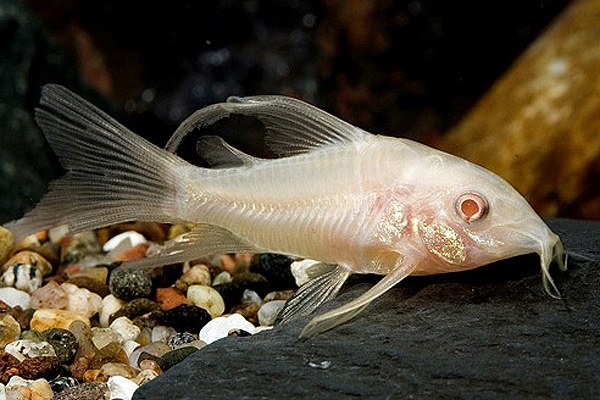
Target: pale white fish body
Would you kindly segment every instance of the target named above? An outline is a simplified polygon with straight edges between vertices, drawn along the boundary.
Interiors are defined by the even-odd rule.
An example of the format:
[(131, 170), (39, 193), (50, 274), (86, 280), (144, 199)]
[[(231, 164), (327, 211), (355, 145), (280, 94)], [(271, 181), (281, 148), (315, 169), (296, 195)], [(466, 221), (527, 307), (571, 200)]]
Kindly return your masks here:
[[(540, 254), (545, 289), (551, 294), (558, 295), (548, 271), (553, 259), (562, 266), (562, 246), (559, 239), (507, 182), (488, 171), (466, 161), (412, 141), (372, 135), (301, 101), (279, 96), (262, 96), (230, 100), (195, 112), (177, 130), (164, 151), (132, 133), (98, 109), (60, 86), (45, 86), (41, 103), (46, 109), (37, 110), (36, 118), (69, 174), (52, 184), (50, 191), (26, 217), (7, 225), (17, 237), (59, 225), (73, 232), (136, 219), (165, 222), (192, 221), (197, 227), (177, 241), (169, 244), (159, 259), (147, 259), (131, 264), (138, 267), (187, 260), (209, 254), (243, 251), (282, 253), (322, 261), (311, 272), (313, 279), (301, 288), (281, 314), (282, 322), (313, 311), (319, 305), (334, 296), (351, 273), (379, 273), (386, 277), (354, 301), (313, 319), (301, 334), (307, 338), (352, 318), (373, 300), (408, 275), (450, 272), (474, 268), (500, 259), (533, 252)], [(266, 143), (282, 158), (261, 160), (238, 151), (217, 138), (205, 138), (198, 150), (215, 168), (198, 168), (173, 155), (185, 135), (196, 126), (209, 125), (232, 114), (253, 116), (266, 126)]]

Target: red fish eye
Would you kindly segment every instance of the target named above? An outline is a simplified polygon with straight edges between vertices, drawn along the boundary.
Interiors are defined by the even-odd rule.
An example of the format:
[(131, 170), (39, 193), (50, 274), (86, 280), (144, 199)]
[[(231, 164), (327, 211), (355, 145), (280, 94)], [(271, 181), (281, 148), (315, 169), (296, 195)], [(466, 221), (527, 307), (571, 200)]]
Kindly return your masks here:
[(467, 223), (475, 222), (485, 216), (488, 208), (487, 203), (484, 197), (476, 193), (469, 192), (458, 197), (455, 204), (457, 214)]

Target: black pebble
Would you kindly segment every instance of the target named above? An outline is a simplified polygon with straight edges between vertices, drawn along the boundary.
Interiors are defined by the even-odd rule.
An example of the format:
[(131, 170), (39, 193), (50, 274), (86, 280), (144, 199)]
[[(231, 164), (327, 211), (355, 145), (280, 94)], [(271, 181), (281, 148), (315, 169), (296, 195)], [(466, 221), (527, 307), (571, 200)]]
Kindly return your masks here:
[(172, 327), (179, 332), (189, 332), (196, 333), (212, 319), (210, 314), (204, 309), (194, 305), (182, 304), (164, 312), (162, 316), (159, 318), (159, 322), (164, 325)]

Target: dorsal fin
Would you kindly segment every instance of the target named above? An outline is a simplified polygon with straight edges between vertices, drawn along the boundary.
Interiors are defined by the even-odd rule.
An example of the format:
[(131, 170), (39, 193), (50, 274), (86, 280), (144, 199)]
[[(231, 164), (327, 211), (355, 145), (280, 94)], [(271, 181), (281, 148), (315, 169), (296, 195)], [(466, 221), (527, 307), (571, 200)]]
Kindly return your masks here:
[(302, 101), (284, 96), (255, 96), (251, 97), (231, 97), (224, 103), (215, 104), (197, 111), (185, 120), (167, 143), (166, 150), (175, 151), (184, 137), (193, 129), (210, 125), (233, 114), (238, 114), (256, 118), (266, 126), (265, 139), (271, 150), (281, 156), (288, 156), (308, 152), (321, 147), (338, 145), (365, 140), (370, 134), (320, 109)]
[(235, 148), (227, 143), (219, 136), (207, 135), (200, 138), (197, 143), (197, 152), (212, 168), (223, 168), (243, 166), (248, 166), (257, 163), (260, 159), (247, 154)]

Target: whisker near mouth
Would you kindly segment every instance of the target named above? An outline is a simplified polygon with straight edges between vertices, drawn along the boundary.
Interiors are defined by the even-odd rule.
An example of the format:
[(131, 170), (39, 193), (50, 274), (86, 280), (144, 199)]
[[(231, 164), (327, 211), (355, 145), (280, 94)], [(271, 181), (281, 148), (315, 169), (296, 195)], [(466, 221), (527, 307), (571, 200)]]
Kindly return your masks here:
[(561, 294), (550, 274), (549, 270), (552, 263), (554, 261), (563, 272), (567, 267), (567, 259), (566, 254), (563, 258), (564, 252), (562, 243), (557, 235), (554, 234), (550, 241), (551, 245), (551, 252), (547, 252), (548, 248), (542, 245), (540, 252), (540, 259), (544, 291), (550, 296), (557, 299), (561, 299)]

